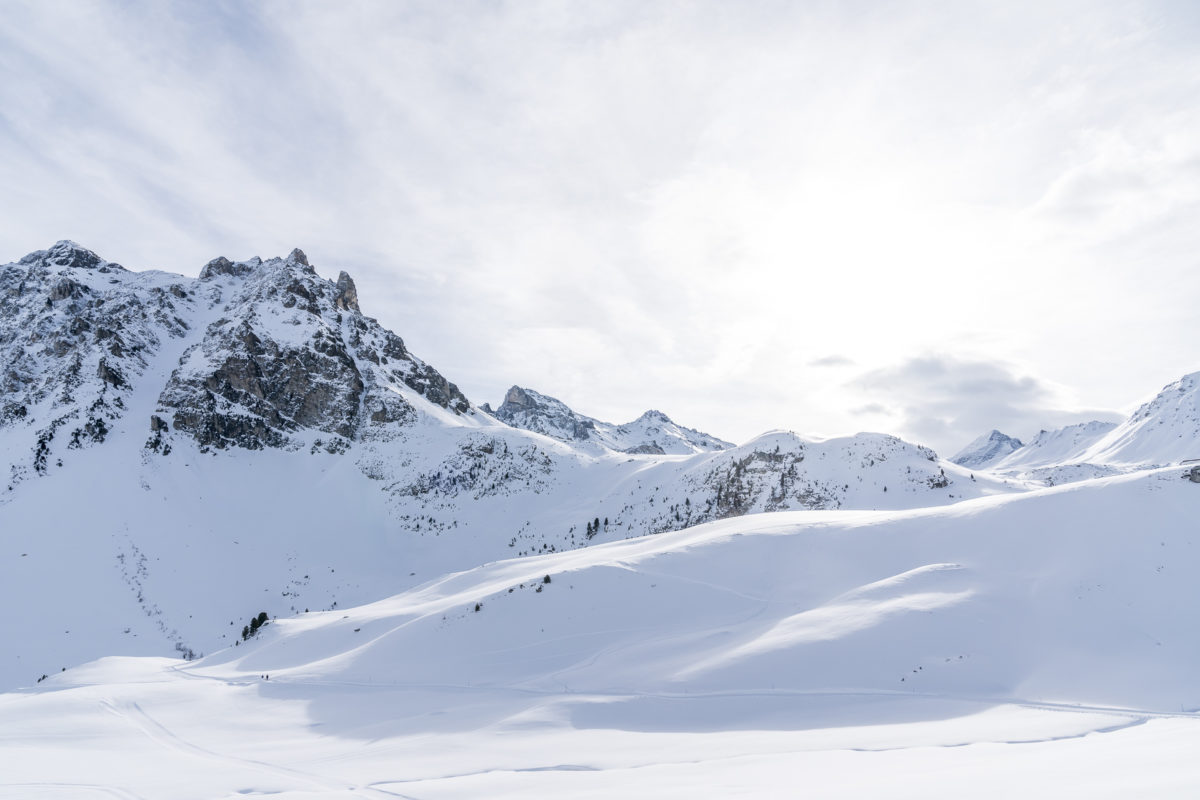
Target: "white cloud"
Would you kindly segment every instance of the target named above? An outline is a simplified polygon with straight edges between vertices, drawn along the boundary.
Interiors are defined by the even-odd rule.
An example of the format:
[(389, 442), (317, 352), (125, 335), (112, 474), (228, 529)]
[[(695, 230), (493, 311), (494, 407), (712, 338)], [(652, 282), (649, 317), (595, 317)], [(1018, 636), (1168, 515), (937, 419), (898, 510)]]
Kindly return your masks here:
[(182, 4), (81, 2), (9, 4), (0, 38), (0, 176), (7, 206), (0, 247), (11, 259), (67, 236), (135, 268), (155, 266), (193, 273), (212, 256), (280, 255), (300, 245), (324, 274), (352, 271), (365, 307), (478, 400), (496, 400), (512, 382), (535, 386), (599, 417), (628, 420), (650, 405), (726, 438), (744, 438), (772, 426), (827, 433), (902, 419), (851, 413), (870, 403), (904, 409), (908, 404), (831, 380), (831, 352), (865, 370), (880, 370), (925, 352), (1030, 365), (1098, 405), (1121, 406), (1200, 362), (1200, 344), (1178, 332), (1190, 323), (1199, 291), (1195, 126), (1200, 119), (1200, 81), (1187, 6), (1153, 3), (814, 5), (764, 2), (735, 3)]

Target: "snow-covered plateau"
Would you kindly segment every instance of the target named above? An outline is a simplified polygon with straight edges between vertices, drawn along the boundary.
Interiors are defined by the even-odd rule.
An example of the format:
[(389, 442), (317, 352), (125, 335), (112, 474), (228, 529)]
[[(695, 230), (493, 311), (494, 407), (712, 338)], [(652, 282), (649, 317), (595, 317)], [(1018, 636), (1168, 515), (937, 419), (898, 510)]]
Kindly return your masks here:
[(1185, 375), (1117, 426), (1098, 422), (1040, 434), (1025, 445), (995, 431), (965, 449), (964, 466), (885, 433), (821, 439), (775, 430), (737, 446), (652, 411), (623, 426), (595, 420), (536, 390), (514, 386), (497, 409), (475, 403), (363, 311), (352, 278), (322, 279), (299, 250), (284, 259), (209, 262), (196, 278), (127, 270), (67, 241), (0, 268), (0, 447), (7, 476), (0, 504), (0, 796), (157, 798), (274, 797), (839, 797), (1192, 797), (1200, 785), (1200, 610), (1194, 578), (1200, 570), (1200, 471), (1180, 462), (1200, 456), (1200, 379)]

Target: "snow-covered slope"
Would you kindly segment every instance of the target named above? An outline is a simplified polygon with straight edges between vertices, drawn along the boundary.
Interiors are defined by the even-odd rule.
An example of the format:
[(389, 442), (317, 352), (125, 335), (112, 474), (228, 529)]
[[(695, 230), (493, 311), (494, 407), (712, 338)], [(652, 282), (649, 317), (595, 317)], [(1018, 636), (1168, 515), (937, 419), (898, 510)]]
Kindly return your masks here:
[(1140, 407), (1129, 419), (1120, 424), (1092, 421), (1040, 433), (1026, 445), (1001, 458), (988, 461), (984, 468), (994, 475), (1049, 485), (1089, 479), (1174, 463), (1187, 459), (1200, 458), (1200, 373), (1192, 373), (1167, 386), (1154, 398)]
[(1004, 470), (1027, 469), (1081, 461), (1090, 447), (1116, 427), (1116, 423), (1097, 421), (1090, 421), (1047, 431), (1042, 430), (1020, 449), (990, 465), (991, 469)]
[(1087, 461), (1125, 465), (1152, 465), (1167, 464), (1186, 459), (1200, 458), (1200, 372), (1186, 375), (1165, 387), (1151, 400), (1143, 405), (1126, 421), (1111, 431), (1087, 450), (1083, 457)]
[(734, 445), (704, 433), (678, 425), (660, 411), (650, 410), (634, 421), (621, 425), (607, 423), (576, 413), (560, 400), (519, 386), (512, 386), (507, 393), (503, 402), (494, 412), (486, 403), (483, 409), (509, 425), (549, 436), (595, 453), (607, 450), (634, 454), (683, 455), (728, 449)]
[[(1193, 525), (1200, 489), (1175, 468), (921, 511), (772, 513), (721, 521), (682, 531), (528, 559), (500, 562), (445, 576), (368, 606), (274, 620), (250, 641), (197, 662), (110, 659), (50, 677), (32, 690), (0, 699), (0, 773), (12, 788), (43, 793), (69, 788), (127, 796), (188, 798), (264, 793), (349, 797), (689, 796), (719, 794), (774, 796), (792, 791), (796, 773), (820, 796), (874, 796), (1007, 797), (1030, 781), (1054, 795), (1185, 797), (1199, 776), (1192, 753), (1200, 743), (1199, 611), (1192, 599), (1200, 557)], [(1019, 769), (1021, 787), (1005, 776)]]
[(975, 439), (949, 460), (964, 467), (973, 468), (981, 468), (986, 467), (1002, 459), (1023, 447), (1023, 443), (1018, 439), (1008, 436), (995, 429)]
[(1128, 472), (1129, 467), (1088, 460), (1088, 451), (1093, 445), (1116, 427), (1116, 423), (1092, 421), (1049, 431), (1043, 430), (1026, 445), (986, 467), (992, 473), (1051, 486), (1066, 483)]
[[(0, 490), (0, 604), (38, 609), (38, 614), (3, 616), (0, 635), (19, 644), (0, 653), (0, 686), (10, 686), (103, 654), (211, 653), (260, 610), (278, 616), (369, 602), (440, 574), (511, 556), (553, 552), (764, 510), (919, 507), (1020, 488), (940, 461), (933, 452), (878, 433), (823, 441), (774, 432), (735, 448), (649, 414), (607, 446), (582, 446), (511, 426), (474, 408), (450, 381), (409, 351), (399, 337), (362, 313), (351, 277), (322, 279), (299, 250), (287, 258), (210, 261), (196, 278), (128, 271), (65, 241), (0, 269), (0, 363), (5, 383), (0, 440), (10, 479)], [(613, 452), (617, 443), (684, 442), (724, 449), (681, 455)]]
[(933, 509), (904, 512), (831, 512), (754, 515), (668, 533), (537, 558), (501, 562), (442, 578), (393, 598), (361, 608), (279, 621), (247, 649), (225, 650), (192, 670), (198, 674), (225, 675), (270, 672), (273, 679), (365, 681), (371, 676), (408, 685), (439, 684), (524, 687), (530, 690), (609, 694), (626, 687), (638, 692), (857, 691), (931, 693), (1144, 708), (1166, 712), (1199, 707), (1200, 610), (1192, 600), (1200, 553), (1193, 540), (1200, 488), (1176, 468)]

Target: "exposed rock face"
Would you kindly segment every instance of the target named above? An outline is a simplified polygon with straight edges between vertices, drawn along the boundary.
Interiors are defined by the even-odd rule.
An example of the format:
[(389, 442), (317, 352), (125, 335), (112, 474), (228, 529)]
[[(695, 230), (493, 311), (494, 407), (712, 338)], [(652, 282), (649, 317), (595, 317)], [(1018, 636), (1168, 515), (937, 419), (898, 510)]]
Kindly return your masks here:
[(358, 298), (355, 285), (349, 274), (342, 270), (335, 285), (336, 292), (335, 297), (335, 305), (340, 309), (344, 310), (359, 311)]
[(220, 276), (241, 276), (249, 273), (253, 267), (249, 262), (241, 262), (236, 265), (223, 256), (207, 263), (201, 270), (199, 277), (200, 281), (208, 281)]
[(295, 249), (286, 260), (209, 263), (201, 280), (226, 279), (225, 289), (217, 291), (221, 317), (207, 327), (203, 340), (185, 353), (158, 400), (164, 415), (172, 412), (173, 429), (194, 437), (204, 448), (310, 446), (311, 433), (327, 434), (338, 438), (322, 440), (326, 448), (341, 448), (354, 439), (382, 434), (369, 428), (403, 422), (414, 413), (397, 389), (406, 386), (432, 403), (459, 414), (469, 410), (469, 403), (459, 390), (434, 369), (410, 354), (399, 337), (360, 314), (354, 281), (343, 271), (336, 284), (318, 277), (303, 252)]
[[(360, 313), (354, 281), (343, 271), (336, 283), (320, 278), (302, 251), (296, 249), (285, 259), (233, 261), (220, 256), (204, 266), (197, 281), (162, 273), (132, 273), (73, 243), (65, 241), (0, 268), (0, 430), (14, 430), (4, 438), (10, 486), (28, 475), (54, 469), (71, 450), (101, 442), (125, 414), (132, 396), (150, 391), (158, 398), (147, 444), (153, 452), (168, 452), (172, 436), (190, 436), (204, 449), (277, 447), (341, 449), (353, 440), (390, 437), (416, 413), (405, 391), (457, 414), (469, 411), (469, 402), (453, 384), (408, 351), (400, 338)], [(148, 370), (171, 340), (178, 340), (155, 370), (156, 386), (142, 386)]]
[(665, 455), (663, 448), (655, 443), (644, 443), (630, 448), (626, 448), (623, 452), (630, 454), (651, 455)]
[(559, 400), (518, 386), (513, 386), (508, 391), (501, 406), (495, 412), (495, 417), (512, 425), (567, 441), (586, 441), (595, 429), (595, 421), (576, 413)]
[(514, 385), (507, 392), (503, 403), (494, 412), (486, 405), (482, 408), (507, 424), (571, 443), (589, 443), (596, 448), (631, 454), (684, 454), (728, 449), (732, 445), (702, 432), (680, 426), (658, 411), (648, 411), (636, 420), (624, 425), (613, 425), (579, 414), (558, 399)]
[(146, 276), (131, 272), (72, 242), (62, 240), (47, 250), (33, 252), (16, 263), (0, 266), (0, 431), (6, 430), (3, 467), (10, 487), (26, 477), (54, 469), (75, 450), (103, 442), (114, 425), (124, 416), (134, 387), (164, 342), (186, 336), (193, 301), (184, 280), (161, 275)]

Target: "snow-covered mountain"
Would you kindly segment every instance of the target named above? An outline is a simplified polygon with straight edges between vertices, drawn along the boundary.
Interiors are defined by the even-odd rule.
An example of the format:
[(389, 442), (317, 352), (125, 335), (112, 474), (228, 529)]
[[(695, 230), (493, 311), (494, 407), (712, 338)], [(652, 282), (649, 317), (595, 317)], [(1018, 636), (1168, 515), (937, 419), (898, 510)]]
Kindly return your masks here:
[(1083, 460), (1129, 466), (1143, 466), (1173, 463), (1185, 459), (1200, 458), (1200, 371), (1186, 375), (1165, 387), (1151, 400), (1141, 406), (1126, 420), (1097, 441), (1083, 454)]
[(630, 454), (684, 455), (728, 449), (734, 445), (702, 432), (681, 426), (659, 411), (649, 410), (636, 420), (622, 425), (607, 423), (579, 414), (558, 399), (514, 385), (507, 393), (502, 404), (494, 411), (486, 404), (481, 408), (509, 425), (542, 434), (593, 452), (608, 450)]
[[(1051, 485), (1100, 477), (1169, 464), (1200, 457), (1200, 373), (1191, 373), (1167, 386), (1120, 424), (1100, 421), (1092, 421), (1041, 432), (1026, 445), (1002, 457), (986, 459), (980, 467), (995, 475)], [(963, 451), (969, 455), (983, 440), (978, 440)], [(957, 455), (956, 463), (964, 463)]]
[(524, 430), (475, 408), (447, 378), (408, 350), (400, 338), (363, 314), (352, 278), (323, 279), (299, 250), (285, 258), (211, 261), (195, 279), (159, 272), (132, 272), (68, 241), (0, 268), (0, 447), (8, 480), (0, 489), (0, 526), (6, 533), (0, 567), (0, 604), (38, 609), (37, 615), (7, 615), (0, 636), (21, 644), (0, 655), (0, 687), (106, 654), (200, 653), (228, 644), (248, 613), (290, 614), (373, 601), (438, 575), (506, 557), (559, 551), (761, 511), (840, 508), (891, 509), (931, 506), (1019, 488), (942, 461), (928, 449), (875, 433), (822, 441), (777, 431), (737, 447), (674, 424), (654, 411), (625, 427), (596, 423), (583, 441)]
[(955, 455), (951, 457), (950, 461), (968, 468), (980, 468), (988, 466), (1006, 457), (1024, 446), (1020, 440), (994, 430), (977, 438)]
[(992, 468), (999, 470), (1039, 467), (1081, 460), (1092, 445), (1116, 427), (1116, 423), (1093, 420), (1052, 430), (1042, 430), (1020, 449), (991, 464)]

